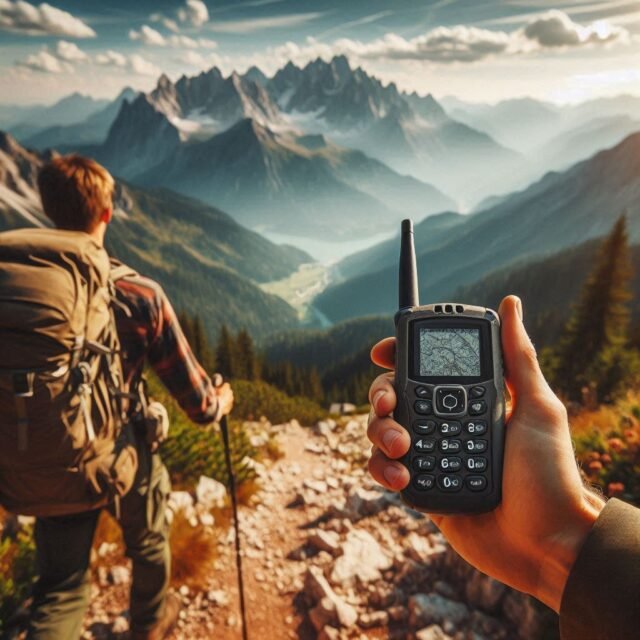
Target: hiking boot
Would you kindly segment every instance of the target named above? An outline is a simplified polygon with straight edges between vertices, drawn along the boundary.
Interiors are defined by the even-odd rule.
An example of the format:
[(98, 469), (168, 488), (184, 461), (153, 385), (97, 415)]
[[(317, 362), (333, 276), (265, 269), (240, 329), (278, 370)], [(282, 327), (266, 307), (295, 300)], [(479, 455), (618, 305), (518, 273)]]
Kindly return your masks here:
[(163, 614), (161, 618), (158, 622), (152, 629), (145, 631), (137, 631), (133, 630), (131, 634), (131, 640), (163, 640), (167, 638), (176, 626), (179, 617), (180, 607), (180, 601), (175, 595), (169, 594), (166, 599)]

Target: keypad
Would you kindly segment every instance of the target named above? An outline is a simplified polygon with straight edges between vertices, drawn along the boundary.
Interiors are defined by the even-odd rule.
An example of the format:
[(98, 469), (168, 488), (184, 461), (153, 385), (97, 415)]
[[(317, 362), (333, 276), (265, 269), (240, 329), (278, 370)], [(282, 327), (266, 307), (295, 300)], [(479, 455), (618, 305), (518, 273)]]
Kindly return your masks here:
[(412, 453), (409, 460), (414, 490), (418, 492), (436, 491), (455, 493), (464, 490), (468, 492), (483, 492), (489, 488), (491, 476), (489, 469), (491, 457), (489, 420), (492, 398), (487, 387), (480, 385), (468, 387), (449, 385), (432, 386), (424, 384), (413, 386), (408, 399), (414, 413), (411, 425), (412, 441)]

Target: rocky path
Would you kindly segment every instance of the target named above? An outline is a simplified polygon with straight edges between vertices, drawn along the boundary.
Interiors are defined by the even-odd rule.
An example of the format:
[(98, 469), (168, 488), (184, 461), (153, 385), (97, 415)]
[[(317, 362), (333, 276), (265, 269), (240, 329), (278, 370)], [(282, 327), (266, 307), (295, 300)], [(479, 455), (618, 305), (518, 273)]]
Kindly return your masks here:
[[(365, 437), (366, 415), (337, 424), (330, 420), (307, 429), (295, 422), (274, 426), (259, 422), (248, 426), (259, 437), (275, 437), (283, 457), (257, 467), (261, 490), (255, 497), (256, 505), (240, 508), (249, 636), (251, 640), (283, 640), (287, 638), (330, 640), (381, 638), (426, 640), (553, 639), (555, 631), (544, 631), (549, 617), (528, 599), (472, 569), (453, 552), (428, 518), (404, 508), (396, 496), (378, 488), (365, 473), (368, 445)], [(228, 640), (241, 638), (232, 529), (217, 529), (217, 556), (210, 566), (207, 588), (198, 591), (177, 585), (183, 608), (174, 640), (209, 638)], [(87, 616), (85, 638), (124, 638), (127, 627), (126, 596), (128, 577), (125, 567), (116, 562), (100, 586), (95, 585), (91, 608)]]

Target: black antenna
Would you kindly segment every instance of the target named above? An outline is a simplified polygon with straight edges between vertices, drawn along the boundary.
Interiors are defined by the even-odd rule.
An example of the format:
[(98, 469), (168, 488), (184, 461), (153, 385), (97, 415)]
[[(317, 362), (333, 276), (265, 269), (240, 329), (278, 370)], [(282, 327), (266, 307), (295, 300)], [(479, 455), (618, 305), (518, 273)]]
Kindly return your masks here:
[(404, 219), (401, 225), (401, 244), (399, 266), (399, 310), (403, 310), (409, 308), (419, 306), (418, 282), (414, 241), (413, 224), (411, 219)]

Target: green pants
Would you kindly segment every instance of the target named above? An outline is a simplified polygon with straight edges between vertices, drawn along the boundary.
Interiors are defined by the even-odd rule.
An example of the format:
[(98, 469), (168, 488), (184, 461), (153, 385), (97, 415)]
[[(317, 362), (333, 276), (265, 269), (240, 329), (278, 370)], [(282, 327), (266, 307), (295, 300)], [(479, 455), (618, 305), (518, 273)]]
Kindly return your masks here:
[[(38, 575), (34, 589), (28, 640), (75, 640), (80, 637), (83, 618), (90, 598), (90, 553), (100, 511), (96, 510), (75, 515), (37, 519), (35, 529)], [(130, 597), (131, 627), (137, 631), (146, 631), (153, 627), (161, 616), (170, 577), (170, 562), (169, 529), (165, 514), (170, 485), (169, 475), (158, 454), (151, 454), (147, 446), (141, 445), (138, 449), (139, 467), (133, 488), (120, 502), (120, 522), (126, 547), (126, 554), (132, 561), (132, 581)]]

